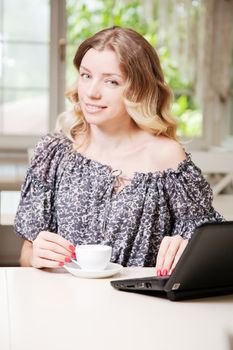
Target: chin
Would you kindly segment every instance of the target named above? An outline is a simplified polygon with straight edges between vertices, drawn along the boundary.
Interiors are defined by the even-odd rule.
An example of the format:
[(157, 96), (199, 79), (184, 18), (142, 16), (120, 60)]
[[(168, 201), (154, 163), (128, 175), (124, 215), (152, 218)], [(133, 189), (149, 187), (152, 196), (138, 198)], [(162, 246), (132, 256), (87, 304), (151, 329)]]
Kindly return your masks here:
[(93, 125), (94, 126), (101, 127), (107, 124), (106, 123), (105, 121), (95, 120), (86, 119), (87, 123), (91, 126)]
[(95, 116), (86, 115), (85, 118), (86, 122), (91, 125), (104, 125), (109, 121), (104, 118), (100, 116), (95, 115)]

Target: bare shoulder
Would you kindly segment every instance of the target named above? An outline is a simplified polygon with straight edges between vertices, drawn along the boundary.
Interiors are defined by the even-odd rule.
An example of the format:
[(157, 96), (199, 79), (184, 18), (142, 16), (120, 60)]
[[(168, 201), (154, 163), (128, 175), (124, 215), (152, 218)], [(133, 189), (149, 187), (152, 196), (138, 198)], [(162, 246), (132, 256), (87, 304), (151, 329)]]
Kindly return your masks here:
[(165, 170), (169, 168), (176, 169), (177, 169), (179, 163), (186, 159), (186, 155), (181, 145), (176, 141), (164, 136), (155, 136), (148, 145), (148, 152), (150, 159), (154, 163), (156, 168), (159, 170)]

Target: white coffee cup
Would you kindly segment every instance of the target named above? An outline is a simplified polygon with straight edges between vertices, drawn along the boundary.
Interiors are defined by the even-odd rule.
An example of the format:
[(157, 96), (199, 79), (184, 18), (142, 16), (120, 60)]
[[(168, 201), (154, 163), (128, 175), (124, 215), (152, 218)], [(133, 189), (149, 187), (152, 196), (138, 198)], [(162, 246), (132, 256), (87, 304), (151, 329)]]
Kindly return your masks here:
[(97, 271), (104, 270), (107, 266), (111, 259), (112, 247), (105, 245), (92, 244), (89, 244), (85, 245), (77, 245), (75, 250), (76, 254), (77, 263), (82, 269), (92, 271)]

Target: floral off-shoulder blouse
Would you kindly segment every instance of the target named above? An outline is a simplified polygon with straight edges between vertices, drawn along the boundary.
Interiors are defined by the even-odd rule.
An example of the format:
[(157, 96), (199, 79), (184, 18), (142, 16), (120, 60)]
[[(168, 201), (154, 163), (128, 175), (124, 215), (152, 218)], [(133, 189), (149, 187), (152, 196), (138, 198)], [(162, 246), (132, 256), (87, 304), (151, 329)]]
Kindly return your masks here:
[(114, 191), (120, 172), (96, 161), (87, 158), (73, 150), (72, 141), (60, 134), (49, 134), (40, 140), (36, 148), (21, 191), (21, 198), (15, 220), (15, 233), (30, 241), (34, 240), (40, 231), (47, 230), (58, 234), (69, 240), (73, 245), (97, 243), (111, 245), (113, 249), (111, 261), (127, 266), (155, 266), (157, 253), (162, 239), (166, 235), (180, 235), (184, 238), (189, 239), (198, 225), (211, 221), (223, 221), (222, 216), (212, 208), (212, 192), (208, 183), (203, 177), (199, 168), (193, 163), (189, 154), (185, 160), (181, 162), (176, 170), (168, 169), (162, 172), (141, 173), (136, 171), (131, 182), (119, 192)]

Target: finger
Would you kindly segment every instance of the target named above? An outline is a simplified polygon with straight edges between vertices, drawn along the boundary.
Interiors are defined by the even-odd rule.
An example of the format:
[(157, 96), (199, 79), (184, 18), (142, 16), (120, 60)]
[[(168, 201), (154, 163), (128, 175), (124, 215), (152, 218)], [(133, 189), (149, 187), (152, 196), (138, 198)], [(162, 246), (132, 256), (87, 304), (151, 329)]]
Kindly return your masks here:
[(165, 236), (162, 241), (158, 252), (156, 263), (155, 272), (157, 276), (160, 276), (164, 261), (166, 253), (170, 244), (171, 237), (167, 236)]
[(52, 260), (45, 259), (41, 258), (35, 258), (32, 263), (32, 266), (36, 268), (56, 268), (64, 266), (64, 262), (60, 262)]
[(171, 274), (177, 264), (177, 262), (178, 262), (186, 247), (188, 243), (188, 240), (183, 240), (181, 243), (181, 244), (178, 250), (172, 265), (170, 271)]
[(67, 264), (71, 260), (69, 256), (61, 254), (59, 254), (50, 250), (42, 249), (37, 248), (35, 252), (35, 254), (37, 257), (38, 258), (42, 258), (48, 260), (50, 260), (58, 262), (67, 262)]
[(52, 252), (65, 256), (69, 256), (71, 257), (73, 253), (71, 251), (67, 251), (65, 248), (60, 245), (59, 244), (48, 241), (43, 240), (43, 244), (36, 244), (35, 242), (35, 246), (39, 249), (46, 250), (50, 250)]
[(162, 269), (162, 275), (167, 275), (171, 268), (178, 251), (183, 241), (182, 237), (181, 237), (178, 235), (174, 236), (173, 236), (170, 242), (170, 244), (167, 250), (164, 261)]
[(41, 237), (45, 240), (50, 242), (55, 243), (59, 245), (68, 251), (74, 252), (75, 247), (66, 239), (59, 235), (60, 234), (50, 232), (48, 231), (41, 231), (40, 236)]

